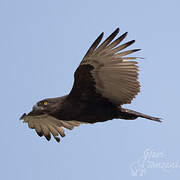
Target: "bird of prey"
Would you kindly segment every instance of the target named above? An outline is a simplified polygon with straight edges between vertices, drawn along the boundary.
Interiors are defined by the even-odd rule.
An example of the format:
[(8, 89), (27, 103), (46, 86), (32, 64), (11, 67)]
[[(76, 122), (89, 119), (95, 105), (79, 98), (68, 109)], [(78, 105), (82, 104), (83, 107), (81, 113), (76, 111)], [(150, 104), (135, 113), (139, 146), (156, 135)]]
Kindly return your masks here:
[(51, 138), (51, 134), (55, 138), (57, 142), (60, 142), (59, 134), (63, 138), (65, 135), (64, 128), (71, 130), (75, 127), (84, 124), (108, 121), (108, 120), (117, 119), (133, 120), (139, 117), (159, 122), (161, 122), (160, 118), (150, 116), (128, 109), (122, 108), (122, 105), (131, 103), (132, 99), (140, 92), (140, 85), (138, 81), (138, 68), (136, 60), (138, 57), (126, 56), (141, 49), (123, 50), (135, 42), (135, 40), (130, 41), (123, 44), (120, 44), (127, 35), (127, 32), (114, 39), (120, 31), (118, 27), (108, 38), (101, 43), (104, 33), (101, 33), (91, 46), (85, 55), (79, 66), (74, 73), (74, 84), (69, 94), (61, 97), (49, 98), (37, 102), (33, 107), (31, 112), (27, 114), (23, 114), (20, 119), (24, 120), (24, 122), (28, 123), (29, 128), (35, 129), (35, 130), (40, 137), (44, 135), (48, 142)]

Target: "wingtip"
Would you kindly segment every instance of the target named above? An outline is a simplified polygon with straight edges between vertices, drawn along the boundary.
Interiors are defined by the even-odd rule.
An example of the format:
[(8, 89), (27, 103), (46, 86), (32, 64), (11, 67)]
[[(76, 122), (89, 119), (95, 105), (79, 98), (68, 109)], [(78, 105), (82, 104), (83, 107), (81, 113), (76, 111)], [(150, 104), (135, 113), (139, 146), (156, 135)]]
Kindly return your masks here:
[(133, 44), (134, 42), (135, 44), (135, 40), (132, 40), (124, 44), (128, 44), (126, 45), (129, 46)]
[(120, 36), (119, 39), (121, 39), (120, 42), (125, 38), (126, 38), (126, 37), (128, 34), (128, 32), (126, 32)]
[(60, 142), (60, 138), (59, 137), (55, 137), (55, 140), (59, 143)]
[(49, 135), (44, 135), (48, 142), (49, 140), (50, 142), (51, 137), (50, 133)]
[(103, 37), (104, 36), (104, 32), (102, 32), (99, 36), (99, 37)]
[(143, 57), (137, 57), (137, 59), (143, 59), (143, 60), (147, 58)]
[(142, 50), (140, 49), (134, 49), (131, 51), (136, 52)]
[(39, 132), (35, 129), (38, 136), (41, 137), (43, 136), (43, 133), (41, 132)]
[(120, 33), (118, 32), (120, 32), (120, 28), (118, 27), (117, 27), (114, 32)]

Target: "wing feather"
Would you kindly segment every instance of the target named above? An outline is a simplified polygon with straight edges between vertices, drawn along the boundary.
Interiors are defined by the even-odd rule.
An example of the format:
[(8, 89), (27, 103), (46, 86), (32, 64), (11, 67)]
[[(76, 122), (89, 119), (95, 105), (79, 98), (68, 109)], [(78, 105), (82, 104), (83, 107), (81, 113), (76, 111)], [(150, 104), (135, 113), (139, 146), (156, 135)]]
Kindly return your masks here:
[(23, 119), (25, 123), (28, 123), (29, 128), (34, 129), (35, 129), (36, 133), (41, 137), (41, 136), (45, 136), (45, 138), (49, 141), (51, 138), (51, 134), (52, 134), (56, 141), (59, 142), (60, 142), (60, 138), (57, 136), (61, 135), (61, 137), (64, 137), (65, 135), (64, 128), (71, 130), (75, 127), (78, 126), (84, 122), (73, 121), (75, 120), (69, 121), (59, 120), (50, 115), (46, 114), (38, 115), (37, 116), (33, 115), (34, 116), (27, 114), (29, 115), (24, 114), (21, 119)]
[(96, 48), (99, 44), (103, 37), (104, 33), (101, 33), (99, 36), (91, 46), (87, 52), (84, 57), (84, 61), (85, 61), (85, 57), (86, 58), (92, 55), (92, 54)]
[[(43, 136), (43, 132), (39, 123), (37, 123), (39, 122), (35, 123), (35, 127), (34, 128), (37, 134), (41, 137)], [(29, 123), (28, 122), (28, 124), (29, 124)]]
[(118, 44), (122, 42), (127, 35), (127, 32), (125, 33), (118, 38), (110, 44), (105, 48), (102, 50), (101, 50), (100, 54), (102, 54), (106, 51), (108, 51), (112, 49), (118, 45)]
[(54, 127), (49, 124), (47, 125), (51, 133), (57, 142), (60, 142), (60, 138), (58, 137), (56, 136), (58, 136), (58, 132)]
[(139, 93), (140, 89), (140, 85), (138, 81), (138, 68), (137, 63), (135, 60), (139, 57), (123, 57), (136, 52), (141, 49), (134, 49), (123, 51), (126, 48), (132, 45), (136, 40), (132, 40), (121, 45), (121, 43), (127, 35), (127, 32), (122, 35), (118, 38), (113, 41), (119, 31), (118, 27), (103, 43), (99, 44), (102, 38), (102, 34), (99, 36), (88, 51), (75, 73), (75, 81), (72, 89), (68, 97), (78, 97), (78, 101), (85, 96), (84, 95), (91, 97), (97, 98), (98, 101), (100, 94), (102, 98), (106, 98), (110, 102), (119, 105), (130, 103), (133, 98)]
[(119, 32), (119, 28), (117, 28), (104, 42), (100, 45), (94, 53), (94, 55), (97, 54), (103, 50), (115, 37)]
[(50, 132), (48, 128), (47, 124), (42, 124), (44, 123), (40, 124), (40, 125), (42, 129), (42, 131), (46, 139), (49, 141), (51, 138)]

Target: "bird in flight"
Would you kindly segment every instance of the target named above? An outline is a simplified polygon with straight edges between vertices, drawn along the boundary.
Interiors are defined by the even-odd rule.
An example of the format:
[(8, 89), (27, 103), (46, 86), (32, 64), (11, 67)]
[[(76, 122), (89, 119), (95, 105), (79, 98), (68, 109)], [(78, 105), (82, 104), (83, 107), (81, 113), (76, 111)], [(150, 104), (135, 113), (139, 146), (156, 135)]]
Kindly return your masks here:
[(20, 118), (23, 122), (28, 123), (29, 128), (34, 129), (39, 136), (44, 136), (49, 141), (52, 135), (58, 143), (60, 140), (59, 135), (64, 138), (65, 135), (64, 128), (71, 130), (75, 127), (84, 124), (108, 121), (108, 120), (117, 119), (133, 120), (139, 117), (159, 122), (161, 122), (160, 118), (154, 117), (128, 109), (122, 108), (122, 105), (131, 103), (132, 99), (140, 92), (140, 85), (138, 81), (138, 68), (136, 60), (139, 57), (132, 57), (126, 56), (141, 49), (123, 50), (135, 42), (135, 40), (130, 41), (123, 44), (120, 44), (127, 35), (127, 32), (114, 39), (120, 31), (118, 27), (108, 38), (101, 43), (104, 33), (101, 33), (91, 46), (85, 55), (79, 66), (74, 73), (74, 84), (69, 94), (61, 97), (49, 98), (39, 101), (33, 106), (32, 111), (27, 114), (25, 112)]

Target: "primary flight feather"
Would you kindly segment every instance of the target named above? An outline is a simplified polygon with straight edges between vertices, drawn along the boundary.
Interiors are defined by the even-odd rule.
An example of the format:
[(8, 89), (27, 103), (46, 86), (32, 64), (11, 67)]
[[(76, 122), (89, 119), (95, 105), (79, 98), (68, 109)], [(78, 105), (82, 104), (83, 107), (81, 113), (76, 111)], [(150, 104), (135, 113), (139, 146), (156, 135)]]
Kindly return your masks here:
[(137, 57), (127, 57), (127, 55), (131, 54), (140, 50), (141, 49), (123, 50), (135, 42), (134, 40), (121, 44), (120, 44), (127, 35), (127, 32), (123, 34), (116, 39), (115, 38), (119, 32), (119, 27), (103, 42), (100, 44), (104, 34), (102, 32), (89, 49), (74, 74), (74, 83), (72, 89), (68, 95), (62, 97), (52, 98), (48, 98), (38, 102), (33, 107), (32, 111), (26, 115), (25, 112), (20, 119), (22, 119), (28, 124), (29, 128), (35, 129), (35, 130), (39, 136), (45, 136), (47, 140), (51, 139), (52, 134), (58, 143), (60, 140), (59, 136), (64, 137), (65, 135), (64, 128), (71, 130), (76, 126), (86, 123), (91, 123), (102, 122), (113, 119), (120, 119), (133, 120), (139, 117), (161, 122), (160, 118), (150, 116), (131, 110), (122, 108), (121, 105), (131, 103), (132, 99), (140, 92), (140, 85), (138, 81), (138, 67), (136, 61)]

